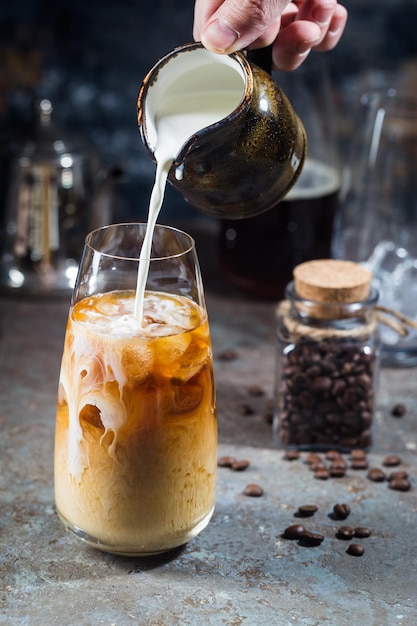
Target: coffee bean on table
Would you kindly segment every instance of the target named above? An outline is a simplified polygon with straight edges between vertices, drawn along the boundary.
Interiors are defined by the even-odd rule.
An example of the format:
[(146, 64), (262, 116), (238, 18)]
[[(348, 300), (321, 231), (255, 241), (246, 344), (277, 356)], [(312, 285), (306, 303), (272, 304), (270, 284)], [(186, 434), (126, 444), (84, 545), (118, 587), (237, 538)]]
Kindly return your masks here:
[(347, 464), (344, 458), (342, 457), (338, 457), (340, 458), (334, 458), (331, 462), (330, 468), (346, 469), (345, 470), (347, 469)]
[(295, 524), (287, 527), (284, 531), (282, 536), (287, 539), (293, 540), (298, 539), (302, 536), (302, 534), (306, 532), (306, 530), (304, 526), (300, 524)]
[(398, 478), (396, 479), (391, 479), (388, 483), (388, 487), (393, 490), (401, 491), (405, 492), (410, 490), (411, 488), (411, 484), (409, 480), (407, 479), (402, 478)]
[(332, 461), (336, 460), (341, 458), (341, 455), (339, 451), (335, 450), (328, 450), (325, 454), (325, 458)]
[(326, 480), (330, 477), (330, 473), (328, 469), (324, 467), (325, 468), (319, 468), (314, 471), (314, 477), (321, 480)]
[(359, 544), (350, 544), (347, 549), (346, 551), (349, 555), (358, 557), (363, 555), (365, 551), (363, 547)]
[(355, 529), (353, 527), (349, 526), (341, 526), (337, 531), (336, 536), (338, 539), (345, 540), (349, 540), (354, 537), (355, 533)]
[(366, 451), (365, 451), (361, 449), (352, 449), (350, 453), (351, 460), (352, 459), (363, 459), (367, 457)]
[(402, 470), (398, 470), (398, 471), (391, 472), (388, 477), (388, 480), (399, 479), (408, 479), (408, 474), (406, 471)]
[(218, 359), (225, 362), (234, 360), (238, 358), (238, 352), (232, 348), (224, 349), (224, 350), (218, 354)]
[(324, 540), (324, 536), (318, 533), (311, 531), (306, 531), (299, 537), (299, 545), (309, 547), (315, 547), (321, 544)]
[(317, 463), (321, 463), (323, 466), (324, 464), (322, 457), (319, 454), (315, 453), (309, 453), (305, 459), (305, 463), (311, 466)]
[(391, 412), (393, 416), (398, 417), (402, 417), (406, 412), (406, 408), (404, 404), (403, 403), (399, 403), (395, 405), (394, 405)]
[(376, 482), (382, 482), (386, 479), (386, 475), (384, 471), (382, 469), (378, 468), (370, 468), (368, 472), (367, 476), (371, 481)]
[(329, 470), (331, 476), (334, 477), (341, 477), (345, 476), (347, 468), (347, 464), (345, 460), (341, 457), (340, 458), (336, 458), (332, 460)]
[(254, 408), (249, 404), (245, 403), (238, 405), (238, 410), (241, 415), (253, 415), (255, 412)]
[(354, 530), (354, 536), (358, 538), (365, 538), (369, 537), (372, 533), (370, 529), (366, 527), (356, 527)]
[(262, 487), (256, 484), (248, 484), (245, 488), (243, 492), (244, 495), (251, 497), (261, 497), (264, 493), (264, 491)]
[(367, 459), (365, 458), (354, 458), (351, 462), (351, 466), (350, 464), (351, 469), (358, 470), (368, 469), (369, 465)]
[(341, 478), (345, 476), (346, 474), (346, 469), (340, 467), (336, 467), (332, 466), (329, 469), (329, 473), (331, 477), (336, 478)]
[(300, 506), (299, 506), (297, 512), (296, 510), (295, 516), (299, 517), (303, 517), (303, 518), (312, 516), (317, 512), (318, 508), (316, 505), (302, 505)]
[(219, 458), (217, 464), (220, 467), (232, 467), (233, 463), (237, 461), (236, 460), (234, 457), (230, 456), (223, 456)]
[(349, 505), (342, 503), (340, 504), (335, 504), (333, 508), (333, 512), (335, 517), (339, 519), (346, 519), (350, 514), (351, 510)]
[(389, 456), (385, 457), (382, 463), (384, 466), (389, 467), (397, 466), (401, 464), (401, 460), (398, 456), (394, 455), (387, 455)]
[(284, 454), (284, 459), (289, 461), (296, 460), (300, 458), (300, 453), (298, 450), (292, 449), (288, 449)]
[(324, 461), (322, 460), (317, 460), (310, 463), (309, 468), (309, 469), (314, 472), (321, 469), (327, 469), (327, 467)]
[(248, 394), (254, 397), (261, 397), (265, 395), (265, 392), (263, 388), (258, 385), (250, 385), (252, 386), (248, 387)]
[(236, 460), (232, 463), (231, 468), (234, 471), (242, 471), (246, 470), (249, 466), (250, 465), (250, 461), (249, 460), (245, 460), (241, 459), (243, 460)]

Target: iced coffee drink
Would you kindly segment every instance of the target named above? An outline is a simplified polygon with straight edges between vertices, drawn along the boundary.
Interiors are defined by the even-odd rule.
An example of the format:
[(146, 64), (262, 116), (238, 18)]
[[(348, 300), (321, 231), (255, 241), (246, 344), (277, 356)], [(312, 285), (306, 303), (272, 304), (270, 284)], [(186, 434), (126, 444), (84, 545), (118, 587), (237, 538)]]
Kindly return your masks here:
[(214, 508), (217, 434), (211, 350), (207, 315), (204, 307), (183, 296), (151, 291), (145, 291), (143, 318), (139, 324), (133, 314), (135, 290), (116, 290), (83, 298), (70, 308), (59, 384), (55, 452), (55, 488), (57, 509), (65, 525), (88, 543), (104, 550), (121, 554), (154, 554), (182, 545), (203, 529), (210, 519)]

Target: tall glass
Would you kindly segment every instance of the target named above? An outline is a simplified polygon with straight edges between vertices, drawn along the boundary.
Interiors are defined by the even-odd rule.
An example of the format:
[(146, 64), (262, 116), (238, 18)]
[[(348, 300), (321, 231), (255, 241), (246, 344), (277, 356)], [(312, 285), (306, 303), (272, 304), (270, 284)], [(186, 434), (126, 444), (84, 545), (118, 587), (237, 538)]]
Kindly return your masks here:
[(55, 496), (58, 513), (65, 527), (89, 545), (113, 553), (139, 556), (161, 553), (184, 544), (206, 527), (214, 510), (217, 451), (217, 431), (211, 345), (201, 277), (193, 239), (186, 233), (160, 225), (155, 227), (142, 319), (138, 321), (134, 315), (138, 260), (147, 224), (115, 224), (93, 231), (87, 237), (69, 312), (58, 391), (55, 450)]

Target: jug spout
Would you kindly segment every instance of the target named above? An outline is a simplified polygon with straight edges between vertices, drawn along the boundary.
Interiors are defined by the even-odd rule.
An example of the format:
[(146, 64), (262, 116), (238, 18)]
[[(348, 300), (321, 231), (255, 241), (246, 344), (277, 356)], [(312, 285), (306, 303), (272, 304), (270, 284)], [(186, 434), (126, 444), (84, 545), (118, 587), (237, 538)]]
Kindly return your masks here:
[(298, 178), (304, 162), (307, 142), (304, 127), (284, 93), (268, 73), (248, 60), (243, 51), (227, 55), (216, 55), (197, 43), (190, 43), (175, 49), (156, 64), (144, 79), (138, 96), (138, 122), (142, 140), (151, 157), (157, 161), (155, 151), (166, 141), (162, 122), (172, 111), (175, 104), (177, 114), (182, 110), (196, 122), (189, 134), (181, 127), (172, 154), (172, 162), (167, 179), (192, 206), (209, 215), (222, 218), (237, 219), (257, 215), (273, 207), (287, 194)]

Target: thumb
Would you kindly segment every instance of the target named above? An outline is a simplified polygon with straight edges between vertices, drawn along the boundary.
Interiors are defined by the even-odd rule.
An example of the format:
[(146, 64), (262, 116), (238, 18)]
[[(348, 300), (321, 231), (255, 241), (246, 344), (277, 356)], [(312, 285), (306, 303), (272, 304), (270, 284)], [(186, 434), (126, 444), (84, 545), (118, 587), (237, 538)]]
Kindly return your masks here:
[(207, 7), (203, 8), (203, 0), (196, 0), (195, 13), (197, 20), (200, 10), (205, 13), (208, 18), (205, 24), (201, 28), (199, 33), (197, 28), (194, 32), (196, 39), (200, 39), (203, 45), (214, 52), (221, 53), (228, 53), (248, 47), (254, 42), (262, 41), (263, 45), (267, 45), (273, 41), (279, 29), (280, 23), (280, 15), (290, 0), (266, 0), (255, 2), (251, 0), (224, 0), (220, 5), (215, 1), (213, 8), (219, 7), (208, 17), (207, 13)]

